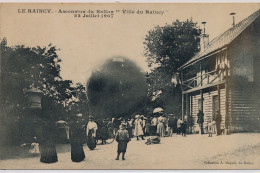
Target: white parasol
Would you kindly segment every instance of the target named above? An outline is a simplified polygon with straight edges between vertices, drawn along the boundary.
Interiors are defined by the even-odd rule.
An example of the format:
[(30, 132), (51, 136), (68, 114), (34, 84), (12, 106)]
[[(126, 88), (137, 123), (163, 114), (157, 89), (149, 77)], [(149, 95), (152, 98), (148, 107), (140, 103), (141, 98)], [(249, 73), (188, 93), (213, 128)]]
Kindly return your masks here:
[(163, 112), (163, 109), (160, 107), (158, 107), (154, 109), (153, 112), (154, 113)]
[(63, 120), (60, 120), (55, 123), (62, 124), (66, 124), (67, 122)]

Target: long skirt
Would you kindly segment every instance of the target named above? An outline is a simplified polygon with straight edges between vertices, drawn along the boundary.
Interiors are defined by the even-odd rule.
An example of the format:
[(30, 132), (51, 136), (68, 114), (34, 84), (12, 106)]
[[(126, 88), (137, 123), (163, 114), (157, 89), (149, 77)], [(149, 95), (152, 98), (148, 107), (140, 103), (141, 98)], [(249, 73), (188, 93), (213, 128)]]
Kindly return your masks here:
[(76, 143), (71, 143), (71, 160), (74, 162), (82, 162), (80, 161), (84, 160), (85, 156), (82, 144), (79, 142), (74, 142)]
[(125, 141), (119, 141), (118, 144), (118, 148), (117, 152), (119, 153), (122, 152), (126, 152), (127, 146), (127, 142)]
[(164, 137), (165, 135), (165, 131), (164, 124), (160, 122), (157, 126), (157, 132), (159, 135)]
[(113, 138), (114, 137), (113, 132), (113, 128), (108, 128), (108, 132), (109, 138)]
[(143, 129), (141, 125), (139, 124), (140, 125), (136, 125), (135, 128), (134, 134), (135, 136), (139, 136), (144, 135)]
[(157, 130), (157, 126), (150, 126), (150, 131), (151, 135), (156, 135)]
[(132, 137), (132, 130), (133, 129), (129, 128), (127, 130), (129, 134), (130, 140)]
[(58, 159), (55, 146), (54, 144), (40, 144), (39, 147), (41, 155), (40, 162), (47, 163), (54, 163), (58, 161)]
[(87, 141), (87, 145), (90, 150), (94, 150), (96, 147), (96, 139), (90, 136), (89, 136)]
[(181, 127), (181, 131), (182, 133), (186, 133), (187, 127), (186, 125), (185, 125)]

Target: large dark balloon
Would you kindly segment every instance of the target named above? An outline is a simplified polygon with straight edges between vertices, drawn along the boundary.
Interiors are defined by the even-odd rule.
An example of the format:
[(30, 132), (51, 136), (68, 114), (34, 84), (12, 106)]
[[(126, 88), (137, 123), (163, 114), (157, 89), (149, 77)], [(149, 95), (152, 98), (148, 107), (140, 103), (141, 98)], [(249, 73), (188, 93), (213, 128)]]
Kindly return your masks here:
[(128, 59), (120, 57), (110, 59), (104, 64), (100, 70), (93, 72), (87, 83), (87, 94), (89, 101), (90, 113), (98, 117), (123, 117), (128, 116), (138, 111), (142, 108), (144, 100), (147, 95), (147, 86), (146, 79), (144, 74), (139, 67), (136, 66), (133, 62)]

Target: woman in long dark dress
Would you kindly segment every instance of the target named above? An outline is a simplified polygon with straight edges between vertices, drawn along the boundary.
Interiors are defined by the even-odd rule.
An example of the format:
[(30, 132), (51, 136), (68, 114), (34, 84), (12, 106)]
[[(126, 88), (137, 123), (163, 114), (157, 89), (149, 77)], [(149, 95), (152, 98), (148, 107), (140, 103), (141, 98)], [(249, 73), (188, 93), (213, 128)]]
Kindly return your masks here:
[(110, 137), (109, 136), (108, 130), (107, 123), (104, 119), (104, 121), (99, 121), (97, 124), (98, 128), (99, 127), (97, 131), (97, 135), (99, 139), (100, 138), (102, 140), (102, 144), (106, 144), (106, 140)]
[(84, 160), (85, 156), (83, 148), (84, 134), (84, 130), (82, 129), (82, 125), (79, 119), (82, 115), (81, 114), (77, 114), (77, 116), (76, 120), (72, 123), (71, 124), (71, 128), (70, 126), (71, 132), (71, 137), (70, 135), (71, 143), (71, 160), (74, 162), (80, 162)]
[(47, 121), (43, 121), (42, 125), (42, 129), (41, 130), (42, 134), (40, 138), (39, 144), (39, 148), (41, 155), (40, 162), (47, 163), (54, 163), (58, 161), (57, 153), (56, 151), (54, 138), (55, 136), (55, 127), (52, 123)]

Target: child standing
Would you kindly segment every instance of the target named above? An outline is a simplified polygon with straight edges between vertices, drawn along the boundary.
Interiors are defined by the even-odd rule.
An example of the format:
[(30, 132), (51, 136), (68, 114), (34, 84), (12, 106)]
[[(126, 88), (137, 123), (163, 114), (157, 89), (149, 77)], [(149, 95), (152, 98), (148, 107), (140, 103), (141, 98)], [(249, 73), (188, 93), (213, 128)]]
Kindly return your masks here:
[(33, 155), (34, 156), (38, 156), (40, 154), (39, 147), (39, 142), (38, 144), (37, 139), (35, 136), (34, 139), (33, 137), (34, 141), (31, 145), (32, 149), (30, 151)]
[(126, 129), (126, 124), (122, 123), (120, 126), (120, 129), (117, 131), (116, 136), (116, 140), (118, 143), (117, 157), (116, 160), (119, 160), (120, 153), (122, 153), (122, 160), (125, 160), (125, 153), (127, 148), (127, 144), (130, 140), (128, 131)]
[(208, 132), (209, 136), (207, 137), (212, 137), (213, 128), (213, 124), (210, 119), (208, 122)]
[(180, 117), (177, 121), (177, 134), (181, 134), (181, 124), (183, 123)]
[(186, 137), (186, 133), (187, 125), (186, 121), (182, 121), (181, 126), (181, 132), (182, 136)]

